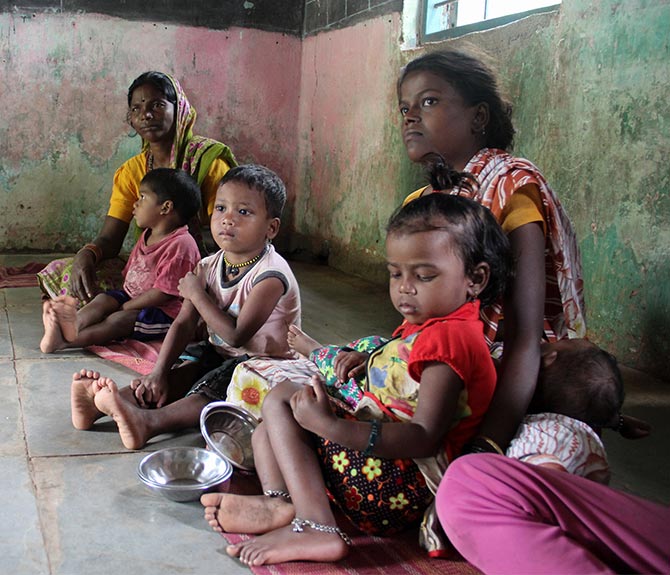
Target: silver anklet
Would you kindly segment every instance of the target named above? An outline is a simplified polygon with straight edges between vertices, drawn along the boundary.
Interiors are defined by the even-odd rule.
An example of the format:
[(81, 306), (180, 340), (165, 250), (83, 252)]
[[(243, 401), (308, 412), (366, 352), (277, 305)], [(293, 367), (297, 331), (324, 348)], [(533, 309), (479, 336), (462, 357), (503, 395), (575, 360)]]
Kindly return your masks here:
[(263, 492), (264, 496), (272, 498), (276, 498), (278, 497), (283, 499), (288, 502), (291, 502), (291, 498), (289, 493), (285, 491), (281, 490), (267, 490)]
[(350, 537), (336, 526), (331, 526), (317, 523), (310, 520), (303, 519), (296, 517), (291, 521), (293, 532), (303, 532), (305, 526), (309, 527), (314, 530), (319, 532), (337, 534), (345, 543), (347, 545), (351, 546), (352, 544)]

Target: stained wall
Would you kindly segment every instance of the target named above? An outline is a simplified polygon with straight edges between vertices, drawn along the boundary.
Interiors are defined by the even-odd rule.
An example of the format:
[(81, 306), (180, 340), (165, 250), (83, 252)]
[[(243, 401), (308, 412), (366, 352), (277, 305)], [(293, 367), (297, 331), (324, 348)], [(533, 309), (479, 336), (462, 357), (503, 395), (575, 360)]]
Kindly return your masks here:
[(126, 122), (128, 85), (143, 71), (154, 69), (170, 73), (180, 80), (198, 115), (195, 132), (228, 143), (240, 161), (259, 161), (275, 170), (287, 181), (292, 199), (296, 191), (295, 157), (301, 57), (300, 37), (293, 34), (238, 27), (220, 30), (177, 24), (138, 21), (98, 14), (41, 11), (0, 13), (0, 244), (2, 250), (74, 250), (96, 235), (107, 209), (114, 171), (122, 162), (139, 151), (141, 142)]
[(564, 0), (559, 12), (534, 16), (510, 25), (404, 52), (400, 12), (341, 29), (306, 37), (303, 42), (300, 129), (302, 193), (297, 198), (294, 239), (327, 256), (331, 266), (384, 281), (381, 240), (385, 221), (403, 197), (422, 183), (421, 174), (407, 162), (400, 138), (394, 83), (401, 65), (425, 51), (445, 46), (474, 47), (491, 55), (515, 108), (516, 152), (534, 161), (550, 180), (574, 222), (583, 255), (589, 337), (617, 355), (621, 362), (667, 379), (666, 359), (670, 354), (670, 339), (665, 328), (670, 322), (670, 105), (667, 96), (670, 71), (670, 4), (666, 1), (598, 1)]
[(123, 3), (130, 12), (111, 12), (110, 3), (64, 2), (55, 10), (47, 0), (40, 11), (0, 3), (0, 250), (73, 250), (96, 234), (105, 211), (114, 169), (139, 149), (139, 138), (131, 137), (125, 119), (125, 89), (136, 75), (151, 68), (172, 72), (181, 80), (199, 112), (198, 132), (228, 142), (241, 160), (262, 162), (277, 170), (289, 183), (290, 199), (283, 240), (286, 249), (318, 255), (336, 268), (384, 283), (383, 241), (385, 221), (404, 196), (422, 183), (421, 172), (407, 161), (400, 137), (394, 83), (401, 65), (426, 49), (470, 45), (490, 52), (515, 107), (516, 152), (533, 160), (547, 176), (573, 219), (583, 254), (590, 337), (628, 364), (666, 379), (665, 358), (670, 355), (670, 341), (664, 328), (670, 321), (670, 162), (670, 113), (667, 92), (670, 69), (670, 1), (564, 0), (559, 11), (416, 50), (403, 50), (401, 4), (395, 0), (346, 1), (344, 12), (336, 0), (283, 3), (287, 14), (278, 16), (275, 3), (225, 1), (223, 11), (204, 20), (198, 6), (165, 0), (169, 17), (156, 22), (140, 2)]

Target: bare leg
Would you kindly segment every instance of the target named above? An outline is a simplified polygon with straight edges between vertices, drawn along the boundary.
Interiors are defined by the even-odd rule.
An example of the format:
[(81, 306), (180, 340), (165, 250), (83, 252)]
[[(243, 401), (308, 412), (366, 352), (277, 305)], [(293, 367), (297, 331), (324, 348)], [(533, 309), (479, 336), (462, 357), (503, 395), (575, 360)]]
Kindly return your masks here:
[[(312, 436), (296, 423), (288, 400), (290, 396), (285, 385), (281, 383), (266, 398), (263, 405), (263, 418), (267, 428), (267, 433), (274, 457), (291, 495), (297, 518), (330, 527), (337, 526), (327, 496), (320, 467), (314, 449)], [(338, 533), (321, 531), (305, 525), (303, 532), (295, 532), (290, 524), (251, 540), (235, 545), (229, 545), (226, 550), (229, 555), (236, 556), (245, 564), (253, 566), (299, 560), (324, 561), (337, 561), (348, 554), (348, 546)]]
[(44, 334), (40, 344), (40, 350), (44, 353), (52, 353), (64, 348), (67, 343), (64, 339), (58, 321), (56, 314), (53, 308), (53, 303), (50, 299), (43, 302), (43, 314), (42, 316), (44, 328)]
[(77, 320), (77, 299), (70, 296), (61, 296), (54, 299), (52, 306), (53, 306), (64, 340), (70, 342), (76, 339), (78, 331)]
[(313, 350), (323, 346), (319, 342), (312, 338), (304, 332), (294, 325), (290, 325), (288, 331), (287, 339), (289, 347), (307, 358)]
[[(135, 322), (138, 314), (140, 310), (120, 310), (110, 314), (99, 322), (90, 325), (86, 327), (80, 327), (76, 338), (65, 345), (68, 347), (86, 347), (92, 345), (100, 345), (108, 343), (121, 338), (130, 337), (133, 333)], [(80, 312), (84, 310), (89, 306), (85, 306)]]
[(98, 380), (100, 389), (95, 396), (95, 406), (102, 412), (112, 417), (117, 424), (123, 445), (128, 449), (135, 450), (140, 449), (152, 438), (163, 433), (173, 432), (192, 427), (198, 427), (201, 409), (209, 402), (207, 398), (199, 394), (195, 394), (178, 400), (173, 403), (157, 409), (142, 409), (133, 401), (126, 398), (119, 390), (115, 382), (109, 378), (102, 377)]
[[(294, 516), (293, 505), (285, 498), (279, 496), (271, 497), (264, 495), (253, 496), (234, 494), (211, 493), (201, 496), (201, 502), (205, 509), (205, 518), (213, 529), (218, 532), (253, 533), (264, 533), (289, 524)], [(252, 436), (254, 455), (260, 482), (263, 490), (278, 491), (286, 491), (286, 487), (271, 450), (265, 424), (261, 423)]]
[(50, 301), (43, 302), (43, 320), (45, 332), (39, 347), (43, 353), (50, 353), (67, 348), (85, 347), (91, 345), (104, 344), (119, 338), (132, 335), (135, 321), (140, 310), (116, 311), (119, 307), (118, 302), (109, 296), (100, 293), (96, 298), (77, 312), (72, 304), (75, 300), (66, 296)]

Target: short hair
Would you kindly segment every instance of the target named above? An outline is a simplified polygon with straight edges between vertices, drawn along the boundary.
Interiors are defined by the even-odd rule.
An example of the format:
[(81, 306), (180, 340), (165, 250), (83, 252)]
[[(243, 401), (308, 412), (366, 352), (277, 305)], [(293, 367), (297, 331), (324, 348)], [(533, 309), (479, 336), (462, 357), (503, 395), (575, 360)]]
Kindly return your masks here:
[[(534, 411), (544, 411), (562, 414), (584, 422), (593, 427), (616, 427), (619, 421), (619, 416), (624, 400), (624, 390), (622, 377), (615, 357), (589, 341), (589, 345), (575, 345), (562, 349), (549, 369), (540, 368), (537, 387), (533, 401)], [(582, 342), (586, 340), (569, 340)]]
[(165, 97), (165, 98), (176, 106), (177, 102), (177, 93), (173, 83), (170, 78), (170, 77), (163, 73), (155, 71), (147, 71), (136, 78), (131, 84), (128, 90), (127, 97), (129, 108), (131, 105), (132, 95), (135, 89), (143, 85), (151, 84), (159, 90)]
[(286, 188), (281, 178), (274, 172), (268, 168), (257, 164), (244, 164), (231, 169), (224, 175), (219, 184), (219, 187), (229, 182), (240, 182), (257, 191), (264, 196), (265, 204), (268, 215), (272, 218), (281, 218), (282, 213), (286, 202), (287, 193)]
[(431, 52), (410, 61), (402, 70), (397, 83), (398, 94), (403, 82), (410, 73), (422, 71), (432, 73), (449, 83), (460, 95), (469, 106), (487, 103), (489, 111), (489, 122), (485, 127), (485, 146), (508, 150), (512, 149), (515, 131), (512, 121), (512, 105), (503, 96), (495, 73), (483, 60), (465, 52), (450, 49)]
[(158, 198), (159, 202), (172, 201), (175, 210), (179, 217), (182, 224), (186, 224), (199, 212), (202, 204), (201, 191), (196, 181), (186, 172), (182, 170), (169, 168), (155, 168), (147, 173), (142, 180)]
[[(488, 264), (490, 271), (489, 281), (479, 297), (483, 305), (494, 302), (503, 294), (513, 273), (513, 261), (509, 241), (502, 229), (489, 209), (466, 197), (444, 193), (435, 192), (412, 201), (398, 209), (391, 217), (387, 226), (387, 233), (403, 235), (427, 231), (441, 230), (448, 233), (458, 255), (463, 262), (466, 275), (471, 275), (478, 264), (483, 262)], [(450, 170), (451, 181), (452, 185), (466, 185), (469, 175)]]

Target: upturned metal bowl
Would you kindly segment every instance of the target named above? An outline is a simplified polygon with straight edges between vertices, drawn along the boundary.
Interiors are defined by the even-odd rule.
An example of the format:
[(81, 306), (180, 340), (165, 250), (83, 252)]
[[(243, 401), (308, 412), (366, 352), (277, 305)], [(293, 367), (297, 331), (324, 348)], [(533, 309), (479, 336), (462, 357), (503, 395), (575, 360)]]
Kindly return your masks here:
[(229, 461), (235, 467), (244, 471), (254, 471), (254, 462), (251, 438), (253, 432), (259, 424), (259, 420), (246, 410), (229, 402), (219, 401), (210, 403), (202, 410), (200, 418), (200, 426), (201, 432), (209, 448)]
[(141, 481), (151, 490), (162, 495), (171, 500), (181, 502), (198, 500), (202, 494), (211, 491), (227, 491), (233, 470), (232, 465), (217, 453), (203, 448), (193, 447), (171, 447), (151, 453), (143, 458), (138, 465), (138, 475)]

